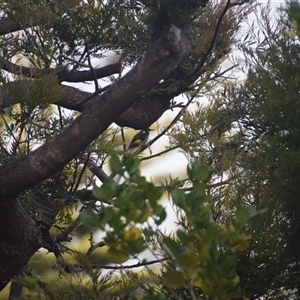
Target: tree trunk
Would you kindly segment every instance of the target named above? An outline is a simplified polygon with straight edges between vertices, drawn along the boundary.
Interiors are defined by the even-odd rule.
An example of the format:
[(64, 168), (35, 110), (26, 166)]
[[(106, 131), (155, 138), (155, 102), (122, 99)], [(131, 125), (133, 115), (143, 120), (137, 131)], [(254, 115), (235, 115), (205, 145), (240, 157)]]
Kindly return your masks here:
[(0, 290), (2, 290), (18, 271), (27, 264), (32, 255), (42, 246), (42, 237), (41, 233), (34, 222), (25, 212), (19, 202), (15, 200), (6, 199), (1, 201), (0, 216)]

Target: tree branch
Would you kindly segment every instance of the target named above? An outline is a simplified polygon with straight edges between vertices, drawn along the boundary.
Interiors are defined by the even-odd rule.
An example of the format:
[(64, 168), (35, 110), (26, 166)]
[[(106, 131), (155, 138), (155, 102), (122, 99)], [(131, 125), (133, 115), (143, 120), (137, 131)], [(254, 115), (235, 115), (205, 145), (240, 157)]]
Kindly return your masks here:
[(79, 82), (90, 81), (95, 80), (95, 76), (98, 79), (106, 77), (115, 74), (119, 73), (121, 69), (121, 63), (119, 62), (105, 66), (100, 68), (96, 68), (92, 70), (72, 71), (71, 72), (61, 68), (52, 68), (44, 69), (32, 68), (23, 66), (16, 64), (4, 59), (1, 59), (1, 67), (2, 69), (15, 75), (24, 75), (33, 78), (37, 76), (50, 75), (55, 76), (58, 80), (60, 82), (64, 81), (69, 82)]
[(3, 35), (20, 30), (23, 28), (17, 23), (10, 18), (8, 17), (7, 17), (5, 18), (0, 19), (0, 35)]
[[(131, 269), (146, 266), (164, 262), (165, 261), (169, 260), (165, 258), (161, 258), (163, 259), (155, 259), (157, 260), (139, 262), (135, 264), (129, 265), (117, 265), (113, 266), (101, 265), (92, 265), (92, 268), (97, 269), (117, 270), (120, 270)], [(73, 270), (76, 272), (82, 272), (84, 271), (84, 267), (82, 265), (78, 264), (72, 264), (71, 266), (71, 270)], [(105, 245), (101, 244), (104, 242), (100, 242), (98, 247), (101, 247)], [(70, 267), (70, 264), (68, 264), (68, 267)]]
[(106, 265), (99, 266), (95, 266), (95, 267), (104, 269), (113, 270), (120, 270), (136, 268), (144, 266), (146, 266), (154, 264), (163, 262), (169, 260), (165, 258), (161, 258), (163, 259), (159, 259), (150, 261), (139, 262), (135, 264), (131, 265), (127, 265), (111, 266), (104, 266)]
[(90, 157), (82, 157), (86, 160), (87, 160), (86, 164), (88, 169), (102, 182), (104, 182), (109, 176), (104, 172), (102, 168), (95, 163)]
[(2, 197), (0, 213), (0, 263), (1, 267), (0, 278), (0, 291), (4, 288), (9, 281), (19, 272), (21, 268), (25, 266), (30, 258), (42, 245), (42, 234), (33, 221), (26, 213), (18, 201), (3, 201)]
[(197, 76), (197, 74), (203, 67), (207, 59), (207, 58), (212, 51), (215, 45), (221, 26), (223, 19), (230, 8), (230, 0), (227, 0), (227, 2), (217, 22), (215, 30), (212, 38), (208, 48), (207, 49), (204, 53), (199, 64), (198, 65), (191, 73), (186, 76), (186, 82), (193, 81), (194, 76)]
[(178, 64), (188, 53), (189, 47), (187, 30), (182, 30), (172, 25), (161, 37), (152, 44), (133, 69), (101, 95), (96, 97), (87, 103), (87, 107), (79, 117), (68, 127), (50, 142), (42, 146), (27, 156), (9, 163), (0, 167), (0, 189), (1, 201), (8, 199), (54, 174), (83, 150), (96, 138), (132, 104), (148, 91), (149, 89), (172, 72)]

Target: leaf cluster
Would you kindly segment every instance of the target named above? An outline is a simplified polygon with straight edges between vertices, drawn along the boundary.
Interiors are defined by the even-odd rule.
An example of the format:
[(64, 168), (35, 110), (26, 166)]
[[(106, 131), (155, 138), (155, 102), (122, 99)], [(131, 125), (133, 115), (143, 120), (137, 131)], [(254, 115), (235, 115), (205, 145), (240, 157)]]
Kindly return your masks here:
[[(171, 236), (160, 233), (148, 220), (152, 219), (157, 226), (165, 219), (165, 212), (162, 206), (157, 202), (162, 195), (163, 189), (148, 182), (138, 172), (138, 159), (129, 156), (123, 167), (117, 157), (113, 157), (110, 163), (113, 170), (121, 174), (128, 174), (124, 183), (117, 186), (113, 180), (106, 180), (101, 187), (94, 187), (94, 193), (98, 200), (112, 203), (108, 206), (104, 206), (97, 212), (88, 208), (81, 213), (81, 220), (86, 226), (98, 227), (105, 231), (104, 240), (109, 249), (107, 253), (108, 259), (115, 263), (122, 263), (148, 249), (152, 251), (158, 250), (160, 254), (166, 261), (162, 266), (162, 274), (155, 280), (159, 282), (156, 293), (152, 289), (147, 290), (143, 297), (154, 297), (150, 299), (170, 299), (165, 297), (183, 293), (190, 297), (196, 293), (198, 297), (202, 295), (206, 295), (215, 299), (234, 299), (242, 295), (235, 266), (238, 260), (237, 252), (247, 249), (249, 237), (243, 234), (244, 227), (249, 220), (254, 218), (258, 214), (252, 210), (239, 205), (232, 219), (231, 226), (227, 227), (211, 220), (211, 209), (216, 200), (207, 194), (205, 190), (206, 183), (210, 180), (212, 174), (210, 170), (198, 161), (189, 167), (187, 172), (193, 187), (192, 191), (187, 193), (178, 188), (174, 188), (170, 194), (175, 208), (178, 212), (180, 228)], [(148, 242), (150, 237), (155, 243), (151, 248)]]

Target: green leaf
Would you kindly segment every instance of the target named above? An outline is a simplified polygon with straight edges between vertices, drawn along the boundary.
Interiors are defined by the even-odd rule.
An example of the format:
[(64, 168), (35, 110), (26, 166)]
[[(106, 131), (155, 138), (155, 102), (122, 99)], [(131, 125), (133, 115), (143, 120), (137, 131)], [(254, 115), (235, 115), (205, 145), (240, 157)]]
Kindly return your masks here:
[[(199, 161), (195, 161), (191, 167), (191, 168), (188, 168), (188, 172), (189, 176), (191, 180), (195, 179), (200, 181), (203, 182), (208, 182), (210, 179), (212, 174), (211, 170), (201, 162)], [(189, 170), (190, 169), (190, 171)]]
[(186, 209), (187, 205), (186, 200), (186, 196), (185, 192), (184, 192), (178, 188), (174, 188), (172, 192), (172, 195), (173, 203), (179, 207), (183, 209)]
[(92, 191), (92, 192), (95, 197), (96, 198), (101, 201), (105, 201), (104, 202), (108, 201), (108, 200), (104, 192), (103, 193), (103, 189), (101, 189), (102, 185), (101, 187), (96, 186), (95, 185)]
[(236, 219), (240, 225), (245, 225), (247, 222), (256, 217), (259, 215), (263, 214), (268, 209), (262, 209), (264, 210), (257, 211), (252, 207), (248, 206), (246, 207), (240, 204), (237, 204), (236, 212), (235, 213)]
[(129, 240), (127, 243), (128, 249), (129, 249), (131, 253), (136, 253), (138, 254), (142, 252), (146, 249), (146, 244), (143, 238), (140, 238), (134, 241), (132, 240)]
[(132, 182), (136, 183), (138, 186), (143, 187), (147, 185), (148, 184), (145, 178), (145, 177), (142, 176), (138, 173), (140, 172), (135, 172), (137, 173), (132, 174), (130, 178)]
[(159, 225), (165, 220), (166, 216), (166, 212), (164, 208), (160, 205), (157, 205), (153, 210), (154, 215), (159, 218), (155, 218), (155, 216), (154, 216), (153, 216), (155, 220), (155, 222), (158, 226)]
[(171, 287), (174, 288), (178, 288), (184, 285), (185, 281), (183, 274), (179, 272), (175, 271), (167, 271), (163, 276), (166, 284)]
[(146, 195), (150, 202), (151, 203), (155, 202), (160, 199), (165, 190), (164, 187), (155, 187), (154, 184), (150, 183), (148, 183), (145, 188), (145, 191)]
[(126, 160), (125, 163), (125, 167), (126, 171), (130, 174), (133, 174), (139, 171), (140, 160), (134, 156), (130, 155), (129, 155)]
[(176, 234), (179, 240), (181, 241), (182, 245), (188, 245), (188, 244), (191, 240), (191, 238), (187, 236), (186, 232), (182, 231), (184, 230), (178, 229), (180, 230), (177, 230)]
[(108, 204), (113, 197), (114, 197), (117, 192), (118, 186), (112, 178), (107, 178), (101, 187), (94, 186), (93, 190), (93, 194), (99, 201), (108, 202)]
[(123, 169), (123, 165), (118, 156), (119, 155), (113, 154), (115, 155), (112, 155), (110, 160), (109, 163), (111, 169), (113, 173), (120, 174), (122, 175), (124, 173)]
[(98, 227), (99, 225), (99, 217), (91, 208), (87, 208), (87, 209), (80, 213), (80, 220), (85, 226), (92, 227)]
[(36, 290), (38, 283), (38, 279), (33, 277), (33, 276), (26, 275), (26, 276), (22, 278), (22, 277), (19, 278), (22, 285), (28, 289), (32, 291), (36, 291)]
[(117, 215), (119, 215), (119, 211), (113, 207), (109, 206), (110, 207), (105, 207), (101, 212), (99, 216), (99, 225), (103, 228), (108, 223)]

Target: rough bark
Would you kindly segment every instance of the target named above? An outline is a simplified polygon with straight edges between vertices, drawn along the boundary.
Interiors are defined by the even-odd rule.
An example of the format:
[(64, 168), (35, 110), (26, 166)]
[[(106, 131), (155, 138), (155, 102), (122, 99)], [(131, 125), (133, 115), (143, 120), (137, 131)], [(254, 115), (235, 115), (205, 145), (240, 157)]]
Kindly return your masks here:
[(0, 270), (1, 268), (0, 277), (0, 290), (2, 290), (6, 285), (21, 268), (25, 266), (30, 258), (42, 245), (42, 235), (34, 222), (25, 212), (20, 204), (16, 200), (2, 199), (0, 213)]
[[(154, 92), (150, 92), (145, 95), (141, 97), (136, 101), (118, 117), (114, 121), (114, 123), (122, 127), (128, 127), (136, 129), (143, 129), (149, 127), (161, 117), (164, 112), (170, 108), (170, 101), (180, 93), (173, 93), (157, 94)], [(83, 103), (85, 99), (90, 98), (92, 94), (88, 92), (81, 91), (77, 89), (72, 87), (62, 86), (62, 98), (54, 104), (60, 105), (65, 108), (81, 112), (87, 107), (87, 103)]]
[[(163, 113), (170, 107), (170, 101), (180, 93), (173, 93), (157, 94), (153, 92), (150, 92), (141, 97), (136, 101), (118, 117), (113, 121), (118, 125), (124, 127), (130, 127), (136, 129), (143, 129), (148, 127), (160, 118)], [(88, 101), (85, 100), (92, 98), (93, 94), (88, 92), (82, 91), (73, 87), (61, 85), (59, 89), (60, 99), (53, 104), (55, 104), (74, 111), (83, 112), (87, 106)], [(3, 86), (0, 87), (0, 110), (20, 102), (20, 100), (26, 99), (26, 97), (22, 97), (22, 99), (17, 98), (11, 93), (9, 91), (14, 88), (18, 89), (18, 81), (7, 83), (7, 87)], [(35, 81), (25, 83), (28, 90), (31, 84), (35, 84)], [(28, 92), (27, 99), (30, 98), (30, 89)], [(24, 89), (24, 84), (20, 84)]]

